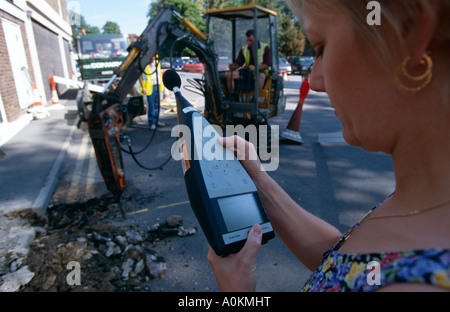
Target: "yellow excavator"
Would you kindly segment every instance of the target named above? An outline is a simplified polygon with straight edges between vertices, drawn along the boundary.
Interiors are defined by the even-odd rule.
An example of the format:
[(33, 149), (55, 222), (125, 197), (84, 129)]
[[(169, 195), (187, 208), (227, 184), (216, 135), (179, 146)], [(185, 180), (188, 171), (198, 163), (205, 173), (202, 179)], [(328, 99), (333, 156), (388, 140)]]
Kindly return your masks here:
[[(166, 6), (151, 20), (139, 38), (128, 48), (129, 53), (101, 93), (94, 94), (92, 105), (88, 120), (88, 126), (100, 170), (109, 191), (120, 197), (125, 187), (125, 175), (120, 144), (120, 131), (124, 122), (128, 118), (124, 103), (132, 101), (127, 96), (151, 60), (159, 51), (159, 47), (164, 43), (180, 44), (192, 50), (204, 65), (205, 71), (202, 79), (196, 79), (205, 98), (204, 116), (211, 123), (224, 128), (228, 125), (267, 125), (269, 119), (283, 113), (286, 105), (286, 100), (283, 93), (283, 78), (278, 69), (277, 12), (256, 5), (210, 10), (206, 10), (206, 33), (202, 32), (188, 20), (180, 15), (173, 6)], [(272, 65), (263, 86), (259, 86), (259, 79), (237, 79), (234, 89), (230, 90), (227, 81), (228, 64), (234, 61), (242, 47), (246, 45), (245, 34), (248, 29), (254, 30), (255, 42), (263, 42), (270, 47), (272, 56)], [(253, 55), (258, 55), (257, 45), (254, 45)], [(179, 27), (180, 23), (190, 31), (186, 32)], [(258, 70), (256, 66), (255, 77), (258, 77)], [(254, 90), (260, 90), (257, 97)]]

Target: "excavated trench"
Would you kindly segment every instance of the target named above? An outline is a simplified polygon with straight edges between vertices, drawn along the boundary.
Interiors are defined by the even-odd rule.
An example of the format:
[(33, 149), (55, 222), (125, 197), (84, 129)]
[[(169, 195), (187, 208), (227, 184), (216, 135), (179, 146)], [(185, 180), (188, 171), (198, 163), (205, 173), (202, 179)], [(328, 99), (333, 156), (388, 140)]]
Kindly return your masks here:
[(153, 225), (150, 229), (140, 229), (133, 225), (124, 225), (122, 214), (114, 197), (108, 194), (83, 203), (63, 204), (54, 204), (47, 209), (47, 222), (34, 215), (27, 215), (28, 219), (35, 231), (35, 239), (30, 245), (30, 251), (26, 259), (22, 260), (22, 265), (34, 274), (33, 278), (19, 290), (26, 292), (55, 291), (59, 292), (82, 291), (94, 292), (133, 291), (151, 291), (151, 284), (153, 279), (162, 277), (167, 269), (165, 258), (159, 256), (155, 250), (158, 244), (162, 242), (165, 238), (177, 235), (182, 237), (196, 234), (196, 228), (183, 228), (181, 216), (171, 216), (164, 222)]

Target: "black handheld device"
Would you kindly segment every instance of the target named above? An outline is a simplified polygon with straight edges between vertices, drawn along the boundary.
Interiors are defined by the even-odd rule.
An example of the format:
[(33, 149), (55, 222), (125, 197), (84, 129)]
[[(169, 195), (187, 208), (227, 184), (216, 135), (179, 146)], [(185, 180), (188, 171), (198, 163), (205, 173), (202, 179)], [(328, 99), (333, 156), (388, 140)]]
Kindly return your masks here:
[(163, 76), (164, 86), (175, 93), (177, 105), (178, 124), (188, 130), (179, 135), (181, 163), (183, 167), (185, 184), (192, 209), (210, 245), (217, 255), (225, 256), (237, 252), (244, 246), (250, 229), (256, 224), (261, 224), (263, 236), (262, 244), (275, 237), (274, 232), (255, 185), (231, 150), (225, 148), (217, 142), (219, 134), (209, 123), (180, 93), (181, 79), (174, 70), (167, 70)]

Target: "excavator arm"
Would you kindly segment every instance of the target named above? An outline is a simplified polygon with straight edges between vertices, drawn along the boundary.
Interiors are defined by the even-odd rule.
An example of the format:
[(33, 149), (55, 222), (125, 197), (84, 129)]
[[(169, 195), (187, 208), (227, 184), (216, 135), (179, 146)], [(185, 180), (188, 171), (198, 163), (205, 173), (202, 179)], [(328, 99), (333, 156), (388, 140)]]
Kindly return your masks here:
[[(122, 156), (120, 146), (120, 133), (124, 120), (122, 113), (122, 104), (140, 76), (153, 57), (157, 54), (160, 46), (168, 40), (174, 43), (180, 43), (194, 51), (205, 66), (205, 96), (215, 99), (215, 113), (224, 109), (223, 99), (219, 74), (217, 68), (217, 62), (218, 58), (214, 51), (212, 39), (200, 31), (190, 22), (175, 11), (173, 6), (166, 6), (151, 20), (137, 41), (129, 47), (129, 55), (123, 62), (105, 88), (103, 93), (95, 94), (92, 109), (89, 116), (88, 125), (91, 138), (95, 150), (99, 168), (109, 191), (120, 198), (125, 186), (125, 177)], [(174, 18), (178, 19), (181, 23), (190, 29), (193, 34), (187, 33), (182, 30), (173, 22)], [(113, 92), (106, 92), (110, 87), (120, 76), (120, 80)]]
[[(147, 27), (135, 43), (131, 47), (130, 54), (116, 72), (117, 77), (122, 77), (114, 92), (118, 97), (121, 102), (125, 100), (126, 96), (132, 88), (144, 69), (150, 62), (152, 57), (156, 55), (160, 46), (166, 41), (177, 42), (193, 50), (196, 54), (208, 68), (205, 72), (206, 78), (210, 80), (210, 84), (219, 86), (220, 82), (217, 69), (217, 60), (218, 58), (213, 49), (213, 42), (208, 36), (204, 34), (188, 20), (175, 11), (173, 6), (166, 6), (150, 21)], [(193, 34), (187, 33), (180, 29), (176, 24), (172, 22), (174, 17), (191, 30)]]

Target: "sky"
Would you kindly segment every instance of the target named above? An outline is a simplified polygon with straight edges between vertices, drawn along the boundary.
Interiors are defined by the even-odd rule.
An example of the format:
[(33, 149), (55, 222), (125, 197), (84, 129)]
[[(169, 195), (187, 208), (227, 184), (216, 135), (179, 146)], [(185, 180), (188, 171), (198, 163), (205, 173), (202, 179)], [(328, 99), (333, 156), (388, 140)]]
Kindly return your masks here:
[(66, 0), (68, 12), (72, 9), (79, 10), (81, 15), (85, 18), (87, 24), (98, 27), (102, 32), (102, 28), (107, 21), (112, 21), (118, 24), (123, 34), (135, 34), (140, 35), (145, 28), (148, 22), (147, 14), (151, 0)]

